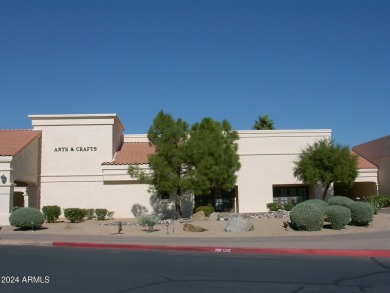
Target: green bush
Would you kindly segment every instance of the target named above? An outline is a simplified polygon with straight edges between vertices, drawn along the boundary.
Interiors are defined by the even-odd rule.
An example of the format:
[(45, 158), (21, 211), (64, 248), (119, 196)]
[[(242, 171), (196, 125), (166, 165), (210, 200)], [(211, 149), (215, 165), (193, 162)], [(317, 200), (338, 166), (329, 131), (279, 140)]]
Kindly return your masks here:
[(319, 199), (309, 199), (299, 204), (301, 204), (311, 206), (313, 206), (317, 208), (321, 211), (323, 217), (325, 216), (326, 208), (330, 205), (327, 202)]
[(42, 212), (45, 218), (46, 222), (50, 223), (54, 223), (59, 217), (61, 214), (61, 209), (59, 206), (55, 205), (51, 206), (45, 206), (42, 208)]
[(65, 209), (64, 210), (64, 214), (65, 218), (69, 220), (72, 224), (73, 223), (77, 221), (82, 221), (86, 215), (86, 211), (85, 209), (77, 208), (67, 208)]
[(108, 212), (108, 210), (106, 209), (96, 209), (95, 212), (97, 220), (105, 220), (107, 216)]
[(295, 205), (291, 203), (287, 203), (283, 205), (283, 209), (286, 211), (291, 211), (294, 206)]
[(203, 211), (206, 217), (209, 217), (211, 213), (213, 213), (215, 211), (212, 205), (210, 204), (206, 205), (208, 206), (200, 206), (195, 209), (195, 212)]
[(95, 216), (95, 209), (85, 209), (85, 217), (89, 220), (93, 219)]
[(159, 215), (155, 214), (149, 215), (143, 214), (138, 217), (138, 220), (141, 225), (145, 225), (148, 226), (148, 232), (153, 232), (154, 230), (154, 226), (159, 222), (161, 218)]
[(266, 205), (268, 209), (272, 212), (273, 211), (279, 211), (277, 210), (281, 209), (281, 207), (278, 203), (274, 202), (270, 202), (272, 203), (267, 203), (267, 205)]
[(343, 206), (335, 205), (329, 205), (326, 209), (326, 216), (327, 220), (330, 224), (330, 227), (335, 230), (339, 230), (344, 228), (351, 220), (351, 212), (349, 208)]
[(37, 209), (28, 207), (24, 208), (20, 208), (14, 211), (9, 217), (10, 225), (13, 226), (25, 229), (38, 228), (42, 225), (45, 219), (43, 214)]
[(329, 205), (335, 205), (344, 206), (348, 207), (349, 205), (350, 204), (354, 202), (355, 201), (350, 198), (342, 196), (336, 196), (329, 198), (327, 201)]
[(389, 207), (390, 205), (390, 196), (388, 195), (379, 195), (375, 196), (372, 197), (378, 197), (383, 204), (383, 207)]
[(324, 213), (323, 209), (320, 205), (300, 203), (292, 208), (290, 214), (291, 224), (292, 228), (296, 230), (313, 231), (317, 231), (321, 230), (324, 222)]
[(351, 215), (352, 221), (351, 223), (357, 226), (367, 226), (373, 219), (374, 213), (374, 209), (371, 204), (364, 202), (353, 202), (353, 203), (348, 206), (348, 207), (351, 211)]

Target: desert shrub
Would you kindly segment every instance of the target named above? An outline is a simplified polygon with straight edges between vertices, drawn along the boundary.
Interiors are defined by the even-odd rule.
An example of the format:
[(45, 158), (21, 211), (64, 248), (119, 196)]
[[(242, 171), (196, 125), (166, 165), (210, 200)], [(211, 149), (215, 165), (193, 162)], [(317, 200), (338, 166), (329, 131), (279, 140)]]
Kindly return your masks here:
[(305, 201), (301, 203), (299, 204), (301, 204), (309, 206), (313, 206), (317, 208), (321, 211), (322, 215), (325, 216), (326, 208), (330, 205), (327, 202), (319, 199), (310, 199)]
[(339, 230), (344, 228), (351, 220), (351, 212), (349, 208), (343, 206), (335, 205), (329, 205), (326, 209), (326, 216), (327, 220), (330, 224), (330, 227), (335, 230)]
[(131, 207), (131, 211), (135, 218), (137, 218), (143, 214), (144, 214), (148, 213), (148, 209), (146, 207), (139, 204), (133, 204), (132, 209)]
[(374, 213), (375, 215), (378, 214), (379, 210), (383, 208), (385, 203), (384, 202), (380, 197), (376, 196), (372, 196), (370, 197), (364, 198), (364, 202), (366, 202), (372, 205), (373, 209), (374, 209)]
[(364, 202), (353, 202), (353, 203), (348, 206), (348, 207), (351, 211), (351, 217), (352, 219), (351, 223), (358, 226), (367, 226), (373, 219), (374, 213), (374, 209), (371, 204)]
[(272, 203), (267, 203), (267, 205), (266, 205), (269, 210), (272, 211), (279, 211), (277, 210), (281, 209), (281, 207), (278, 203), (274, 202), (270, 202)]
[(388, 195), (377, 195), (379, 196), (375, 196), (373, 197), (378, 197), (381, 201), (383, 203), (383, 207), (389, 207), (390, 205), (390, 196)]
[(64, 210), (64, 214), (65, 218), (69, 220), (72, 224), (73, 223), (77, 221), (82, 221), (86, 215), (86, 211), (85, 209), (77, 208), (67, 208), (65, 209)]
[(40, 228), (43, 223), (45, 219), (43, 214), (37, 209), (28, 207), (24, 208), (20, 208), (14, 211), (9, 217), (10, 225), (13, 226), (26, 229), (29, 228)]
[(200, 206), (195, 209), (195, 212), (198, 212), (203, 211), (206, 217), (209, 217), (211, 213), (213, 213), (215, 211), (212, 205), (210, 204), (206, 205), (208, 206)]
[(316, 231), (321, 230), (324, 222), (324, 213), (323, 209), (320, 205), (300, 203), (292, 208), (290, 213), (291, 225), (293, 229), (297, 230), (312, 231)]
[(97, 220), (105, 220), (107, 216), (108, 212), (108, 210), (106, 209), (98, 208), (100, 209), (95, 209), (95, 213)]
[(95, 216), (95, 209), (85, 209), (85, 217), (89, 220), (93, 219)]
[(287, 203), (283, 205), (283, 209), (286, 211), (291, 211), (291, 210), (294, 206), (295, 205), (291, 203)]
[(45, 206), (42, 208), (42, 212), (45, 218), (46, 222), (50, 223), (54, 223), (59, 217), (61, 214), (61, 209), (60, 207), (56, 205), (51, 205), (53, 206)]
[(148, 232), (153, 232), (154, 230), (154, 226), (159, 222), (161, 218), (160, 215), (156, 214), (149, 215), (143, 214), (138, 217), (138, 220), (141, 225), (145, 225), (148, 226)]
[(342, 196), (336, 196), (329, 198), (327, 201), (329, 205), (335, 205), (344, 206), (348, 207), (349, 205), (350, 204), (354, 202), (351, 198), (346, 197)]

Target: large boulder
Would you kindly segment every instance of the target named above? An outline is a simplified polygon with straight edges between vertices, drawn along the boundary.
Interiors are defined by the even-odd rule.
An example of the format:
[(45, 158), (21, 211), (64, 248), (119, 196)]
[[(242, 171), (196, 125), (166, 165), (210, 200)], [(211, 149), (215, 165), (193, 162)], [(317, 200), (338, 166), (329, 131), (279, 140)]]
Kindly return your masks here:
[(183, 229), (183, 231), (192, 232), (201, 232), (208, 231), (207, 229), (200, 227), (190, 224), (186, 223), (188, 224), (184, 224)]
[(200, 211), (192, 215), (192, 221), (195, 222), (202, 221), (206, 221), (207, 219), (207, 217), (206, 217), (204, 212), (202, 211)]
[(245, 219), (240, 216), (236, 216), (238, 217), (233, 217), (227, 224), (225, 228), (225, 231), (228, 232), (236, 232), (238, 233), (252, 231), (254, 230), (254, 226), (253, 225), (249, 220)]

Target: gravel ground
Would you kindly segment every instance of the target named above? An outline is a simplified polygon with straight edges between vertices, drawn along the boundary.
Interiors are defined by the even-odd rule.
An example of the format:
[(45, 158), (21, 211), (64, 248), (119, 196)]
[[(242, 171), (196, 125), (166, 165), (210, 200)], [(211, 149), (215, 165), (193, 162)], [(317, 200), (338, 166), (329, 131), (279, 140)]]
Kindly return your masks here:
[[(154, 232), (147, 232), (147, 228), (140, 226), (134, 218), (107, 220), (103, 221), (89, 220), (78, 223), (71, 223), (64, 219), (60, 219), (55, 223), (44, 223), (43, 228), (34, 232), (44, 234), (95, 235), (109, 235), (118, 233), (118, 221), (122, 222), (122, 233), (126, 235), (153, 237), (247, 237), (290, 236), (339, 235), (349, 233), (358, 233), (371, 231), (376, 232), (381, 231), (386, 232), (390, 232), (390, 208), (382, 210), (378, 215), (375, 215), (372, 224), (366, 227), (347, 226), (344, 230), (332, 230), (326, 227), (320, 231), (309, 232), (303, 231), (296, 231), (284, 228), (283, 222), (289, 221), (289, 217), (283, 218), (253, 218), (249, 220), (254, 226), (254, 231), (243, 233), (233, 233), (225, 232), (226, 221), (208, 221), (192, 222), (190, 223), (208, 230), (200, 233), (183, 231), (184, 224), (177, 221), (173, 221), (167, 226), (164, 224), (156, 224)], [(2, 226), (2, 232), (23, 233), (11, 226)]]

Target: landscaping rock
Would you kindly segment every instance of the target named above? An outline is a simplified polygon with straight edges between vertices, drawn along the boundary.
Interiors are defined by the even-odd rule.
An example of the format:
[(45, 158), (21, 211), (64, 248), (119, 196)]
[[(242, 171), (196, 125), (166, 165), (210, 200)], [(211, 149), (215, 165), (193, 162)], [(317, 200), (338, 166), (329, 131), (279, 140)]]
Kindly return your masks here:
[(281, 218), (285, 217), (284, 213), (285, 215), (284, 211), (277, 211), (274, 213), (276, 219), (277, 218)]
[(191, 224), (184, 224), (183, 231), (192, 232), (201, 232), (208, 231), (208, 230), (201, 227), (196, 226)]
[(245, 219), (240, 216), (239, 216), (231, 219), (226, 226), (225, 229), (226, 232), (239, 232), (237, 233), (252, 231), (254, 230), (254, 226), (249, 220)]
[(206, 221), (207, 219), (204, 212), (202, 211), (200, 211), (192, 215), (192, 221), (195, 222), (202, 221)]
[(210, 214), (208, 220), (211, 221), (217, 221), (219, 216), (219, 213), (214, 212)]

